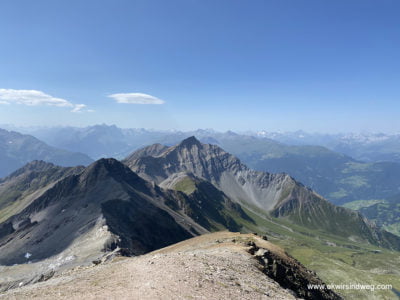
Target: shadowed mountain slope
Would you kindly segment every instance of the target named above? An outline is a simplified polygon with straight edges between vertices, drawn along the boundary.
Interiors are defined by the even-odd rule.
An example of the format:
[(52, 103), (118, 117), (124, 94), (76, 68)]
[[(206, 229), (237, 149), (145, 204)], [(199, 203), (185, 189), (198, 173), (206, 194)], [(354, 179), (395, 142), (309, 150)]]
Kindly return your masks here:
[[(109, 160), (103, 159), (87, 167), (81, 174), (69, 176), (60, 181), (35, 200), (20, 213), (12, 217), (2, 224), (2, 228), (12, 226), (12, 233), (1, 237), (0, 264), (7, 264), (21, 263), (25, 261), (24, 255), (28, 252), (32, 254), (31, 260), (39, 260), (47, 258), (61, 252), (67, 248), (77, 239), (81, 239), (93, 229), (99, 229), (106, 225), (107, 236), (102, 249), (120, 247), (134, 254), (147, 252), (192, 236), (190, 232), (176, 223), (174, 218), (163, 208), (163, 192), (146, 182), (116, 160)], [(162, 200), (155, 200), (159, 196)]]
[(209, 182), (199, 178), (190, 173), (179, 173), (172, 176), (160, 184), (161, 187), (174, 190), (180, 191), (186, 194), (185, 201), (180, 204), (184, 212), (201, 225), (210, 231), (219, 230), (227, 228), (231, 231), (239, 231), (243, 229), (241, 223), (243, 220), (255, 223), (243, 210), (239, 204), (233, 201), (221, 191)]

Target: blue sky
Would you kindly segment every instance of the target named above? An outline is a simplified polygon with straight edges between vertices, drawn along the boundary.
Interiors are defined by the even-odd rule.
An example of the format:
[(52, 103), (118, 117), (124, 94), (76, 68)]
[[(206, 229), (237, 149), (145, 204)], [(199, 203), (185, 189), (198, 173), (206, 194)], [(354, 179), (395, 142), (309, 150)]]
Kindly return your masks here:
[(83, 126), (99, 123), (115, 124), (122, 127), (139, 127), (163, 129), (178, 129), (213, 128), (219, 130), (303, 130), (324, 132), (353, 131), (373, 131), (400, 132), (400, 2), (384, 0), (333, 1), (277, 0), (157, 0), (62, 1), (52, 0), (5, 0), (0, 2), (0, 122), (21, 125), (66, 125)]

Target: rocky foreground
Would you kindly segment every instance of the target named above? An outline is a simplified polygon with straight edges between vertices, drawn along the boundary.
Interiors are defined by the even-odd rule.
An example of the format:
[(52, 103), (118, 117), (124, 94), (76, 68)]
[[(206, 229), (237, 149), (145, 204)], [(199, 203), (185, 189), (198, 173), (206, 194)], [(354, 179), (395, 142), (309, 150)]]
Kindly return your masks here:
[(256, 235), (224, 232), (203, 235), (141, 256), (130, 258), (116, 257), (111, 261), (103, 263), (95, 262), (90, 267), (78, 267), (55, 276), (46, 281), (10, 290), (0, 295), (0, 299), (253, 299), (342, 299), (330, 290), (320, 291), (307, 289), (307, 284), (322, 284), (317, 276), (288, 255), (280, 248)]

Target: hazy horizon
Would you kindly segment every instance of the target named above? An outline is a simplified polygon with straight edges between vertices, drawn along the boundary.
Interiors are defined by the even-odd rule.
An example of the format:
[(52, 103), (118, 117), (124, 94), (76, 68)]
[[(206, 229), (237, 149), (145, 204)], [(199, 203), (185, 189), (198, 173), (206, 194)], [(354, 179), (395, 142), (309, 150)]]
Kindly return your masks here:
[(121, 129), (132, 129), (152, 131), (167, 132), (180, 132), (211, 131), (218, 133), (222, 133), (233, 132), (233, 133), (246, 135), (251, 134), (262, 134), (263, 132), (267, 133), (276, 134), (293, 134), (297, 133), (299, 134), (303, 133), (313, 135), (377, 135), (381, 134), (388, 135), (400, 135), (400, 131), (396, 132), (372, 131), (338, 131), (334, 132), (322, 131), (309, 131), (301, 129), (293, 130), (270, 130), (266, 129), (254, 130), (235, 130), (231, 129), (223, 130), (219, 130), (212, 128), (196, 128), (184, 130), (180, 129), (172, 128), (160, 128), (138, 127), (121, 127), (116, 124), (106, 123), (94, 123), (85, 126), (63, 125), (45, 125), (39, 126), (32, 125), (20, 126), (13, 124), (0, 124), (0, 129), (4, 129), (10, 131), (15, 131), (22, 130), (23, 134), (25, 129), (26, 132), (43, 129), (64, 128), (77, 128), (81, 129), (98, 126), (109, 126), (107, 127), (115, 126)]

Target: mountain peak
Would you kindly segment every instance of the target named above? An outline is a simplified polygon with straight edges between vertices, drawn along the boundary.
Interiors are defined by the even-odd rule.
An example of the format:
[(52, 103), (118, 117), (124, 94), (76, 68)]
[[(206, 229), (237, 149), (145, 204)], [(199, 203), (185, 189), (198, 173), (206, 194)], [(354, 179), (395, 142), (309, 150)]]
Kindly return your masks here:
[(27, 172), (41, 172), (46, 171), (53, 168), (58, 168), (62, 169), (64, 167), (60, 167), (48, 162), (46, 162), (42, 160), (35, 160), (33, 161), (28, 163), (22, 167), (18, 169), (5, 178), (11, 178), (16, 177)]
[(81, 180), (90, 183), (101, 178), (106, 178), (110, 176), (119, 181), (137, 181), (139, 178), (139, 176), (133, 172), (127, 167), (119, 161), (113, 158), (102, 158), (88, 166), (82, 174)]
[(200, 146), (202, 145), (200, 141), (194, 136), (190, 136), (182, 141), (178, 146), (180, 147), (184, 146), (185, 147), (192, 147), (194, 145)]
[(124, 171), (125, 167), (122, 163), (117, 160), (113, 158), (102, 158), (89, 165), (85, 171), (86, 172), (96, 172), (101, 169), (104, 169), (108, 171), (113, 173), (115, 172), (119, 172)]

